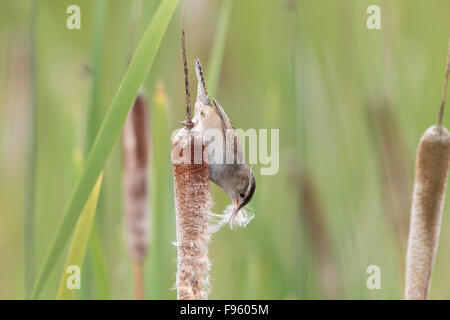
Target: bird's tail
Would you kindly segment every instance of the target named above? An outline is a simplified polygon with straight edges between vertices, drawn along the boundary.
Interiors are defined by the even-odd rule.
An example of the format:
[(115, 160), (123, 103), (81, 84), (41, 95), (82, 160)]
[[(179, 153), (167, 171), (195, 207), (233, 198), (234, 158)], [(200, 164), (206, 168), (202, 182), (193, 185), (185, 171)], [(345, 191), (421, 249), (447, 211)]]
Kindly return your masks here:
[(197, 96), (197, 100), (201, 102), (206, 105), (211, 105), (209, 97), (207, 92), (206, 87), (204, 76), (201, 64), (199, 59), (195, 59), (195, 69), (198, 82)]

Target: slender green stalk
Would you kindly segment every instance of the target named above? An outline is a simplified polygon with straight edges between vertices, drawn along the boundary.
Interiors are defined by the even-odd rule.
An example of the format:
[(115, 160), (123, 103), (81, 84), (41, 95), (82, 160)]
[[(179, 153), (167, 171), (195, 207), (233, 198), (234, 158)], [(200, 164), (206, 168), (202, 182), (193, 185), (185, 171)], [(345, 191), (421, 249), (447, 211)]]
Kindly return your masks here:
[(210, 60), (209, 59), (208, 70), (207, 87), (208, 87), (210, 96), (213, 97), (216, 95), (224, 53), (227, 35), (228, 26), (232, 10), (233, 0), (224, 0), (221, 8), (216, 33), (214, 38), (214, 42)]
[(173, 188), (172, 179), (168, 179), (172, 173), (170, 155), (170, 135), (167, 116), (168, 106), (167, 98), (163, 83), (159, 82), (157, 85), (151, 117), (152, 143), (153, 146), (158, 146), (158, 152), (152, 152), (152, 166), (151, 170), (152, 184), (151, 193), (152, 211), (152, 222), (150, 262), (150, 269), (147, 284), (149, 299), (169, 299), (175, 297), (175, 291), (169, 290), (173, 283), (173, 275), (176, 271), (173, 262), (176, 259), (175, 254), (175, 248), (171, 243), (175, 237), (174, 227), (175, 223), (175, 216), (167, 213), (174, 213)]
[(91, 68), (92, 84), (89, 107), (88, 106), (87, 121), (86, 154), (88, 154), (91, 148), (97, 133), (99, 127), (101, 123), (101, 119), (102, 115), (100, 111), (100, 102), (99, 104), (100, 96), (100, 80), (101, 76), (100, 73), (102, 57), (104, 53), (102, 49), (103, 47), (103, 43), (105, 24), (105, 17), (107, 8), (107, 4), (105, 0), (96, 0), (95, 5), (93, 18), (94, 22), (94, 31), (92, 41), (92, 47)]
[(75, 298), (75, 289), (68, 288), (67, 283), (70, 279), (67, 279), (72, 275), (67, 273), (70, 266), (77, 266), (81, 271), (89, 237), (95, 216), (98, 197), (100, 191), (102, 179), (102, 174), (101, 174), (83, 210), (77, 223), (73, 238), (63, 271), (57, 295), (57, 300), (71, 300)]
[(160, 5), (145, 33), (120, 84), (110, 108), (96, 138), (88, 158), (84, 171), (71, 196), (52, 244), (34, 286), (32, 293), (32, 298), (38, 298), (55, 264), (65, 247), (74, 229), (81, 211), (84, 206), (101, 171), (105, 165), (107, 159), (119, 137), (128, 114), (142, 84), (146, 77), (153, 62), (170, 20), (178, 3), (178, 0), (163, 0)]
[[(92, 42), (91, 72), (92, 80), (91, 94), (87, 114), (86, 140), (85, 151), (88, 155), (96, 136), (96, 135), (101, 124), (101, 120), (104, 115), (100, 107), (101, 83), (101, 64), (104, 53), (104, 45), (103, 41), (105, 33), (105, 26), (106, 14), (108, 7), (106, 0), (96, 0), (92, 17), (94, 24)], [(95, 219), (92, 227), (91, 236), (88, 245), (88, 254), (89, 258), (85, 263), (92, 264), (93, 276), (95, 283), (95, 287), (99, 294), (98, 298), (105, 299), (109, 298), (108, 293), (107, 276), (108, 274), (101, 244), (98, 227)], [(102, 215), (102, 203), (104, 198), (100, 192), (98, 201), (97, 216)]]
[[(95, 290), (98, 299), (107, 300), (109, 299), (110, 295), (109, 291), (110, 287), (108, 283), (107, 271), (107, 267), (104, 256), (104, 252), (100, 240), (100, 236), (99, 236), (97, 219), (95, 219), (92, 229), (89, 241), (88, 253), (90, 260), (92, 263), (92, 267), (95, 280)], [(98, 204), (97, 209), (97, 217), (99, 213), (100, 206)], [(98, 201), (101, 199), (100, 193)]]
[(34, 238), (35, 199), (36, 167), (37, 119), (36, 116), (36, 70), (35, 66), (36, 44), (36, 35), (38, 12), (38, 1), (34, 0), (31, 7), (30, 40), (30, 87), (31, 91), (30, 100), (30, 109), (29, 114), (30, 118), (29, 137), (29, 150), (27, 180), (26, 204), (25, 219), (25, 243), (24, 241), (25, 251), (25, 291), (27, 298), (31, 293), (34, 279), (35, 269)]

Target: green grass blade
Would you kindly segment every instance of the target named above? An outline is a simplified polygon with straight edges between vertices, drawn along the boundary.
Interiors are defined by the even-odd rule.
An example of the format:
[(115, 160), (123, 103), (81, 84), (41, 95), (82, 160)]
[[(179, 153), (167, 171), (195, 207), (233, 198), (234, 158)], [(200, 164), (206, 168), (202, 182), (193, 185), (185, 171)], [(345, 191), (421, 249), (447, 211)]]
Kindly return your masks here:
[[(106, 0), (96, 0), (92, 17), (94, 23), (92, 39), (92, 48), (91, 65), (92, 83), (89, 107), (88, 105), (85, 149), (87, 155), (93, 144), (105, 112), (101, 109), (102, 77), (101, 73), (102, 59), (105, 52), (105, 46), (104, 42), (105, 34), (106, 17), (108, 10), (108, 4)], [(89, 266), (86, 271), (92, 273), (91, 277), (93, 280), (98, 299), (109, 299), (107, 281), (108, 274), (104, 260), (104, 252), (100, 239), (97, 219), (94, 220), (88, 245), (88, 258), (84, 265)], [(97, 217), (104, 215), (102, 203), (104, 197), (100, 193), (96, 214)]]
[(70, 265), (77, 265), (81, 270), (87, 246), (95, 215), (98, 197), (100, 191), (102, 179), (102, 174), (101, 174), (78, 220), (71, 245), (68, 254), (61, 279), (56, 299), (61, 300), (72, 300), (75, 296), (75, 289), (68, 289), (66, 283), (67, 279), (70, 274), (67, 274), (66, 271)]
[(34, 230), (35, 226), (35, 197), (36, 175), (36, 158), (37, 130), (36, 99), (36, 49), (36, 31), (39, 7), (38, 0), (34, 0), (31, 7), (30, 40), (30, 54), (31, 58), (30, 65), (30, 86), (31, 90), (30, 115), (30, 127), (29, 132), (31, 133), (29, 137), (30, 141), (28, 162), (26, 202), (25, 223), (25, 241), (24, 239), (25, 249), (25, 289), (27, 298), (31, 293), (35, 272), (35, 255), (34, 248), (35, 234)]
[(111, 107), (100, 129), (88, 158), (85, 169), (72, 194), (48, 254), (35, 283), (32, 294), (32, 299), (37, 299), (53, 267), (61, 253), (64, 249), (79, 217), (80, 213), (84, 206), (101, 171), (105, 165), (107, 159), (119, 137), (129, 111), (137, 95), (139, 88), (143, 82), (153, 62), (168, 25), (178, 3), (178, 0), (164, 0), (160, 5), (145, 33), (134, 55), (117, 91)]
[(163, 84), (160, 82), (157, 86), (151, 117), (152, 139), (152, 146), (158, 146), (158, 152), (153, 152), (152, 159), (152, 192), (151, 196), (152, 206), (152, 239), (151, 243), (149, 276), (146, 285), (150, 299), (172, 299), (176, 298), (176, 291), (170, 289), (175, 281), (175, 274), (176, 270), (175, 266), (176, 254), (175, 248), (171, 243), (175, 238), (175, 222), (173, 194), (173, 183), (171, 178), (172, 170), (170, 155), (170, 132), (168, 126), (167, 111), (168, 113), (168, 101)]
[(99, 105), (100, 89), (99, 91), (101, 77), (100, 76), (100, 66), (104, 52), (103, 49), (103, 39), (105, 35), (104, 28), (105, 30), (105, 19), (107, 7), (106, 0), (96, 0), (95, 5), (93, 18), (94, 20), (94, 29), (92, 41), (91, 74), (92, 72), (92, 86), (90, 100), (87, 115), (87, 130), (86, 153), (87, 155), (94, 142), (98, 128), (101, 122), (101, 110)]
[(214, 41), (211, 57), (208, 64), (208, 69), (207, 86), (210, 96), (214, 97), (216, 94), (224, 52), (226, 42), (227, 32), (229, 22), (233, 4), (233, 0), (225, 0), (222, 5), (218, 24), (215, 36)]

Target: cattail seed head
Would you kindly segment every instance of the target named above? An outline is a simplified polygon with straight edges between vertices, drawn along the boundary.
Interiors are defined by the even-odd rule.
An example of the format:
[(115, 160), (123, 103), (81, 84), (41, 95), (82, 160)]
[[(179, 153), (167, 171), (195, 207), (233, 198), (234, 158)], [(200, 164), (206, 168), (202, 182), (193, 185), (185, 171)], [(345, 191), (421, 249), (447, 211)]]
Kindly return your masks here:
[(426, 299), (429, 292), (432, 272), (438, 244), (448, 171), (450, 156), (450, 135), (447, 129), (439, 125), (429, 127), (420, 140), (417, 156), (414, 188), (406, 264), (406, 276), (405, 299)]
[[(209, 166), (207, 162), (205, 149), (202, 142), (201, 129), (198, 125), (191, 129), (183, 128), (179, 131), (172, 143), (172, 157), (175, 195), (176, 223), (178, 258), (177, 284), (178, 296), (180, 300), (206, 299), (208, 291), (208, 271), (210, 267), (210, 262), (208, 258), (208, 244), (210, 237), (208, 230), (208, 220), (211, 204), (209, 178)], [(201, 149), (202, 158), (200, 163), (194, 163), (194, 149)]]
[(148, 226), (147, 203), (147, 183), (148, 151), (148, 117), (147, 102), (143, 92), (140, 92), (135, 101), (135, 103), (126, 121), (123, 132), (122, 139), (123, 174), (125, 215), (126, 215), (127, 236), (129, 251), (133, 261), (141, 262), (145, 259), (148, 243)]

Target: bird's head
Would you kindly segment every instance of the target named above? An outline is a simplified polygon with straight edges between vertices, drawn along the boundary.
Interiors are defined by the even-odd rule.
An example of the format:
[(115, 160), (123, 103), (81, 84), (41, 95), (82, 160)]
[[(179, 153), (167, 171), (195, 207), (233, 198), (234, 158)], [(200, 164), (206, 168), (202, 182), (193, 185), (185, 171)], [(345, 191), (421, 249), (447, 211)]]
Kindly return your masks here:
[(232, 193), (233, 211), (231, 218), (232, 220), (236, 216), (240, 209), (246, 206), (251, 200), (255, 192), (256, 184), (253, 172), (250, 169), (247, 174), (243, 175), (240, 180), (235, 189), (235, 192)]

